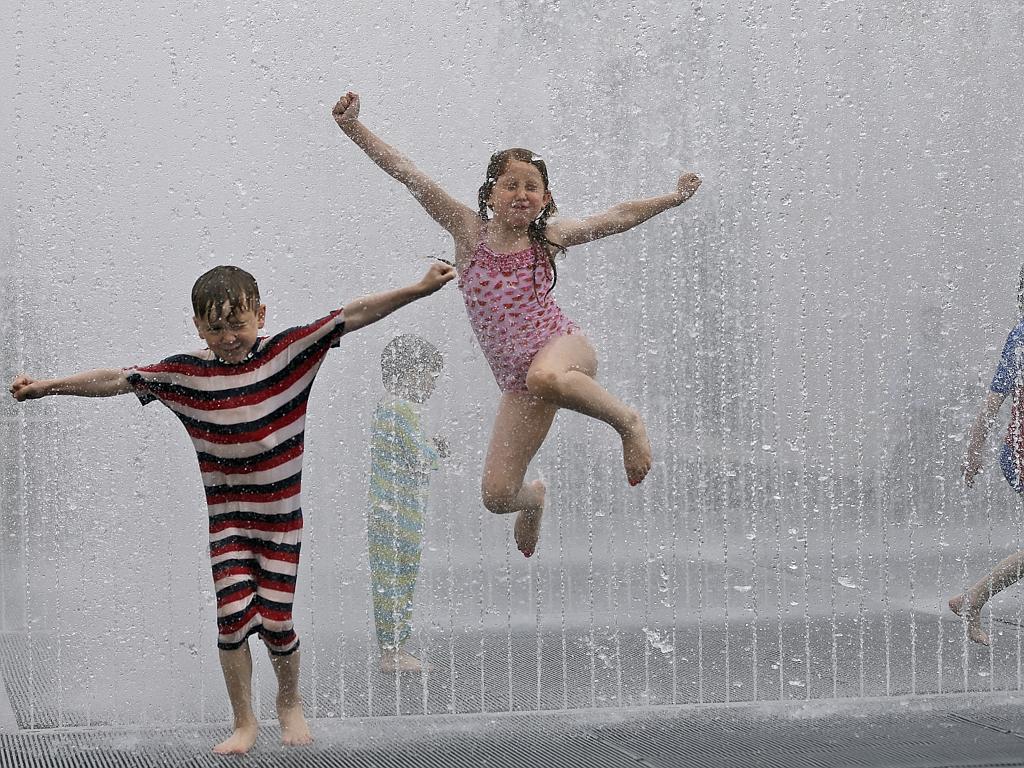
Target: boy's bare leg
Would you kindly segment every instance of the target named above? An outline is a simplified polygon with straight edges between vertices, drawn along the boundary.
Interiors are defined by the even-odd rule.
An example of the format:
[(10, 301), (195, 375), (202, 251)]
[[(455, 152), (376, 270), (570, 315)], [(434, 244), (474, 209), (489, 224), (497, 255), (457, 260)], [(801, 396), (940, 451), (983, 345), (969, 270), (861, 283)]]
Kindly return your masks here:
[(981, 610), (986, 602), (994, 595), (1020, 580), (1024, 574), (1024, 550), (1002, 559), (992, 571), (972, 586), (964, 593), (950, 598), (948, 604), (951, 610), (959, 616), (964, 617), (967, 622), (967, 637), (973, 641), (985, 645), (990, 645), (989, 637), (983, 630), (981, 624)]
[(570, 409), (607, 423), (617, 431), (622, 442), (624, 464), (628, 481), (632, 485), (638, 485), (644, 478), (652, 466), (652, 451), (644, 422), (639, 413), (608, 392), (596, 381), (597, 363), (596, 355), (589, 341), (582, 335), (565, 335), (549, 341), (533, 359), (527, 377), (527, 386), (531, 394), (559, 407)]
[(257, 736), (258, 724), (252, 708), (251, 697), (252, 659), (247, 643), (237, 649), (228, 651), (220, 650), (219, 657), (234, 717), (234, 731), (228, 738), (215, 746), (212, 751), (219, 754), (244, 754), (254, 745)]
[(381, 649), (379, 669), (383, 672), (390, 673), (422, 673), (424, 670), (424, 665), (419, 659), (403, 649)]
[(272, 655), (270, 657), (277, 680), (278, 690), (276, 702), (283, 744), (290, 746), (297, 746), (311, 743), (313, 739), (304, 716), (302, 702), (299, 692), (299, 673), (300, 651), (296, 651), (286, 656)]

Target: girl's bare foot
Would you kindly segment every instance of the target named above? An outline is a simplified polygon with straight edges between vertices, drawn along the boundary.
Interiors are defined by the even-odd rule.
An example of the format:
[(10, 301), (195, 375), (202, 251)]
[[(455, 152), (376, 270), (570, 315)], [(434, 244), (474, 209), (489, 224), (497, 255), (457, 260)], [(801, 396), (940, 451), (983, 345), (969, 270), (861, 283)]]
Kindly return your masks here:
[(514, 527), (514, 536), (518, 549), (526, 557), (531, 557), (536, 548), (540, 533), (546, 487), (542, 480), (538, 479), (533, 481), (530, 485), (531, 490), (536, 494), (539, 500), (536, 508), (520, 511), (517, 515)]
[(277, 707), (280, 726), (282, 743), (287, 746), (299, 746), (311, 743), (313, 739), (307, 723), (304, 717), (301, 701), (290, 705), (284, 705), (278, 701)]
[(390, 673), (423, 673), (425, 665), (416, 657), (402, 649), (395, 651), (382, 649), (379, 666), (381, 672)]
[[(967, 620), (967, 637), (974, 642), (987, 646), (990, 645), (989, 637), (983, 630), (981, 625), (980, 610), (971, 610), (965, 594), (961, 594), (949, 599), (948, 604), (950, 609), (957, 615)], [(965, 604), (968, 606), (965, 613)]]
[(638, 413), (634, 411), (632, 421), (621, 434), (624, 462), (628, 481), (631, 486), (638, 485), (646, 476), (652, 466), (652, 452), (644, 422)]
[(258, 725), (255, 721), (241, 726), (237, 726), (231, 735), (225, 740), (213, 747), (213, 752), (219, 754), (246, 754), (256, 741)]

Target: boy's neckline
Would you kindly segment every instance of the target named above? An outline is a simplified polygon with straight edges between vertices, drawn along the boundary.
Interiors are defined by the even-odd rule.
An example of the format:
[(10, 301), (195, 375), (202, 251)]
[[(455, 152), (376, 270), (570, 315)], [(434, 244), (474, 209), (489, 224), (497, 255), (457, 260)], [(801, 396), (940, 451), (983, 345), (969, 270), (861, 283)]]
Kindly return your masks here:
[(266, 337), (258, 337), (256, 341), (250, 349), (244, 358), (236, 362), (231, 362), (223, 359), (211, 350), (209, 350), (213, 356), (214, 361), (222, 365), (229, 366), (238, 366), (250, 362), (254, 357), (257, 350)]

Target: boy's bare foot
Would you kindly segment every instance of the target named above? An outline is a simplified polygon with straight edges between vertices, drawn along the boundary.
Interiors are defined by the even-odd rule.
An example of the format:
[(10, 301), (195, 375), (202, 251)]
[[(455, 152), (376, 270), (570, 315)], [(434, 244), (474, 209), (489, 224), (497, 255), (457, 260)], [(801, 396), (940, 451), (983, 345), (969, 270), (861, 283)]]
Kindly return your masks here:
[[(950, 609), (957, 615), (967, 619), (967, 637), (974, 642), (987, 646), (990, 645), (989, 637), (983, 630), (981, 624), (980, 611), (972, 611), (964, 593), (949, 599), (948, 604)], [(967, 603), (967, 609), (965, 614), (965, 603)]]
[(313, 739), (304, 715), (301, 702), (289, 705), (284, 705), (279, 702), (277, 706), (280, 726), (282, 743), (286, 746), (299, 746), (311, 743)]
[(525, 557), (530, 557), (534, 552), (539, 539), (546, 487), (543, 481), (539, 479), (533, 481), (530, 485), (531, 489), (539, 496), (539, 505), (535, 509), (519, 511), (514, 526), (514, 537), (518, 548)]
[(638, 413), (634, 411), (631, 423), (621, 434), (624, 462), (628, 481), (631, 486), (638, 485), (646, 476), (652, 466), (652, 452), (644, 422)]
[(213, 747), (213, 752), (217, 754), (245, 754), (252, 747), (256, 740), (258, 728), (258, 724), (254, 722), (252, 723), (236, 727), (233, 733), (225, 740)]
[(390, 673), (423, 673), (425, 665), (416, 657), (402, 649), (396, 651), (386, 650), (382, 650), (379, 665), (381, 672)]

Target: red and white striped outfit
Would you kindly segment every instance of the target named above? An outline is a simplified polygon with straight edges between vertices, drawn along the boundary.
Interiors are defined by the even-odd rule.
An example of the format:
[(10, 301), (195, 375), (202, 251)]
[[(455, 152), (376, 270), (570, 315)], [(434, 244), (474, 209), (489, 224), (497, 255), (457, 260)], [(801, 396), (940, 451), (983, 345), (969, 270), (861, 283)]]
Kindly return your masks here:
[(288, 655), (299, 647), (292, 621), (292, 608), (303, 524), (300, 498), (306, 405), (313, 381), (329, 348), (337, 346), (344, 331), (344, 311), (340, 309), (313, 323), (258, 339), (250, 358), (236, 365), (219, 361), (210, 350), (170, 357), (154, 365), (126, 369), (131, 386), (143, 405), (158, 399), (175, 413), (186, 429), (196, 448), (209, 511), (210, 551), (216, 593), (219, 649), (230, 650), (243, 646), (250, 634), (258, 631), (272, 654)]

